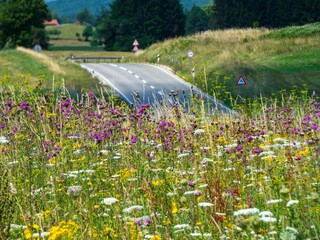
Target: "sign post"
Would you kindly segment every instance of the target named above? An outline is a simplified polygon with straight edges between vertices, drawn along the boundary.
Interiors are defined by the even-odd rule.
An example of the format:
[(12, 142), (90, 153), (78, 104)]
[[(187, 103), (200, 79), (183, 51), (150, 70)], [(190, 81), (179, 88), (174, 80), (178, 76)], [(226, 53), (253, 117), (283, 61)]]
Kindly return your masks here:
[(190, 62), (190, 68), (192, 68), (192, 72), (191, 70), (192, 74), (193, 79), (195, 75), (193, 66), (193, 62), (192, 57), (193, 59), (194, 54), (192, 50), (189, 50), (187, 54), (188, 58), (189, 56)]
[[(242, 95), (244, 95), (244, 89), (243, 87), (247, 86), (246, 80), (245, 80), (243, 76), (240, 75), (239, 79), (237, 81), (236, 85), (242, 87), (241, 92)], [(245, 96), (242, 96), (242, 98), (245, 98)]]
[(139, 50), (138, 45), (139, 47), (139, 43), (136, 38), (133, 43), (134, 48), (133, 49), (134, 53), (135, 52)]

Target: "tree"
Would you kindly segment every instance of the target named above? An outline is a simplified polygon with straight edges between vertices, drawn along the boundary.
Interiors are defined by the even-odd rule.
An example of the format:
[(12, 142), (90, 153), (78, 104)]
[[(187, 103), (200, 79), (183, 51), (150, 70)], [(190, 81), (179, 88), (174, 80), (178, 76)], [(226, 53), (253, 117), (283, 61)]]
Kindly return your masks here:
[(155, 42), (169, 38), (179, 36), (184, 34), (185, 18), (180, 0), (165, 0), (161, 1), (157, 0), (115, 0), (110, 6), (111, 10), (109, 11), (104, 10), (98, 18), (98, 23), (97, 30), (103, 40), (106, 49), (111, 50), (123, 50), (127, 51), (132, 49), (132, 43), (134, 39), (139, 39), (140, 46), (146, 47)]
[(83, 31), (82, 36), (85, 37), (85, 41), (89, 41), (89, 37), (93, 36), (93, 27), (91, 26), (86, 26)]
[(85, 9), (77, 14), (77, 20), (81, 25), (86, 24), (91, 24), (89, 25), (93, 24), (93, 17), (92, 15), (86, 7)]
[(190, 12), (187, 13), (186, 18), (186, 33), (188, 34), (192, 34), (206, 30), (208, 26), (208, 17), (205, 11), (201, 8), (197, 6), (193, 5), (193, 6), (190, 11)]
[[(44, 20), (50, 20), (51, 16), (46, 4), (43, 0), (3, 0), (0, 9), (0, 46), (2, 49), (5, 45), (14, 46), (18, 46), (31, 47), (35, 44), (39, 44), (40, 43), (45, 44), (41, 47), (45, 48), (48, 46), (44, 31)], [(43, 37), (38, 37), (41, 35)]]
[(275, 28), (293, 25), (300, 25), (308, 23), (315, 22), (320, 20), (320, 0), (280, 0), (282, 1), (276, 0), (215, 0), (216, 8), (216, 15), (215, 15), (218, 28), (243, 27), (251, 27), (255, 25)]

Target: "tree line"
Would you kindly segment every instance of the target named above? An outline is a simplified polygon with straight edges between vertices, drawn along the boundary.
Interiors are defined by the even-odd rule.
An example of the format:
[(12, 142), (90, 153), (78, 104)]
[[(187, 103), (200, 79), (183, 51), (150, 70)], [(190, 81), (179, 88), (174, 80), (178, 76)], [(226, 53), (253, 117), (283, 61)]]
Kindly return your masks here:
[[(77, 14), (78, 22), (87, 25), (85, 35), (87, 39), (92, 36), (94, 44), (103, 44), (106, 50), (114, 50), (131, 51), (133, 39), (139, 39), (140, 46), (145, 48), (153, 43), (166, 39), (209, 30), (230, 28), (259, 27), (278, 28), (293, 25), (300, 25), (313, 22), (320, 21), (320, 0), (235, 0), (215, 0), (210, 4), (203, 7), (194, 6), (188, 11), (184, 10), (179, 0), (114, 0), (108, 9), (103, 7), (97, 17), (93, 17), (89, 11), (85, 9)], [(29, 47), (39, 44), (45, 49), (48, 45), (48, 40), (45, 35), (43, 21), (50, 20), (51, 16), (47, 6), (43, 0), (0, 0), (0, 47), (7, 45), (13, 46), (18, 45)]]

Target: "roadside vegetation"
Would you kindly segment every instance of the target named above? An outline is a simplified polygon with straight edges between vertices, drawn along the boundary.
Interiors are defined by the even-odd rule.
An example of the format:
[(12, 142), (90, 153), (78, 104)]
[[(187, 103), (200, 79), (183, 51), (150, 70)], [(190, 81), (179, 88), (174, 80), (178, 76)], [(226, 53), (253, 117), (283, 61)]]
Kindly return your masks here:
[(192, 114), (184, 112), (180, 106), (164, 107), (162, 115), (155, 114), (148, 104), (142, 105), (140, 109), (133, 109), (91, 92), (83, 93), (77, 101), (69, 96), (67, 89), (62, 88), (42, 89), (40, 84), (34, 87), (3, 85), (0, 94), (0, 147), (1, 151), (0, 184), (0, 238), (6, 239), (184, 239), (319, 239), (320, 233), (320, 167), (320, 151), (319, 147), (320, 131), (320, 101), (299, 92), (283, 93), (281, 99), (269, 98), (256, 99), (251, 105), (239, 104), (234, 106), (240, 114), (236, 118), (221, 114), (208, 117), (200, 110), (195, 109)]

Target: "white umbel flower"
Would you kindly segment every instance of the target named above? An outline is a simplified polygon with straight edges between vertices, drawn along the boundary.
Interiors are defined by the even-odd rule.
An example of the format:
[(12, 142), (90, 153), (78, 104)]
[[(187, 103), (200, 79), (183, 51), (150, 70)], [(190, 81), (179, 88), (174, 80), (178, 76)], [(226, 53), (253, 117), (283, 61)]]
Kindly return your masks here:
[(68, 195), (73, 196), (79, 196), (82, 189), (82, 187), (80, 186), (70, 186), (69, 188), (68, 186), (67, 193)]
[(215, 206), (211, 203), (207, 202), (202, 202), (198, 203), (198, 206), (205, 207), (210, 207)]
[(235, 212), (234, 211), (234, 216), (243, 215), (247, 215), (259, 213), (259, 209), (255, 208), (247, 208), (249, 209), (245, 209), (239, 210)]
[(124, 214), (125, 213), (130, 213), (136, 209), (138, 210), (143, 209), (143, 206), (137, 205), (136, 205), (123, 209)]
[(0, 136), (0, 144), (4, 144), (9, 143), (9, 141), (6, 137), (2, 136)]
[(111, 197), (107, 198), (105, 198), (100, 202), (103, 204), (107, 205), (111, 205), (119, 201), (118, 199)]
[(287, 202), (286, 206), (289, 207), (295, 204), (298, 204), (299, 202), (299, 200), (291, 200)]
[(194, 131), (194, 135), (200, 135), (204, 133), (205, 131), (202, 129), (197, 129)]

